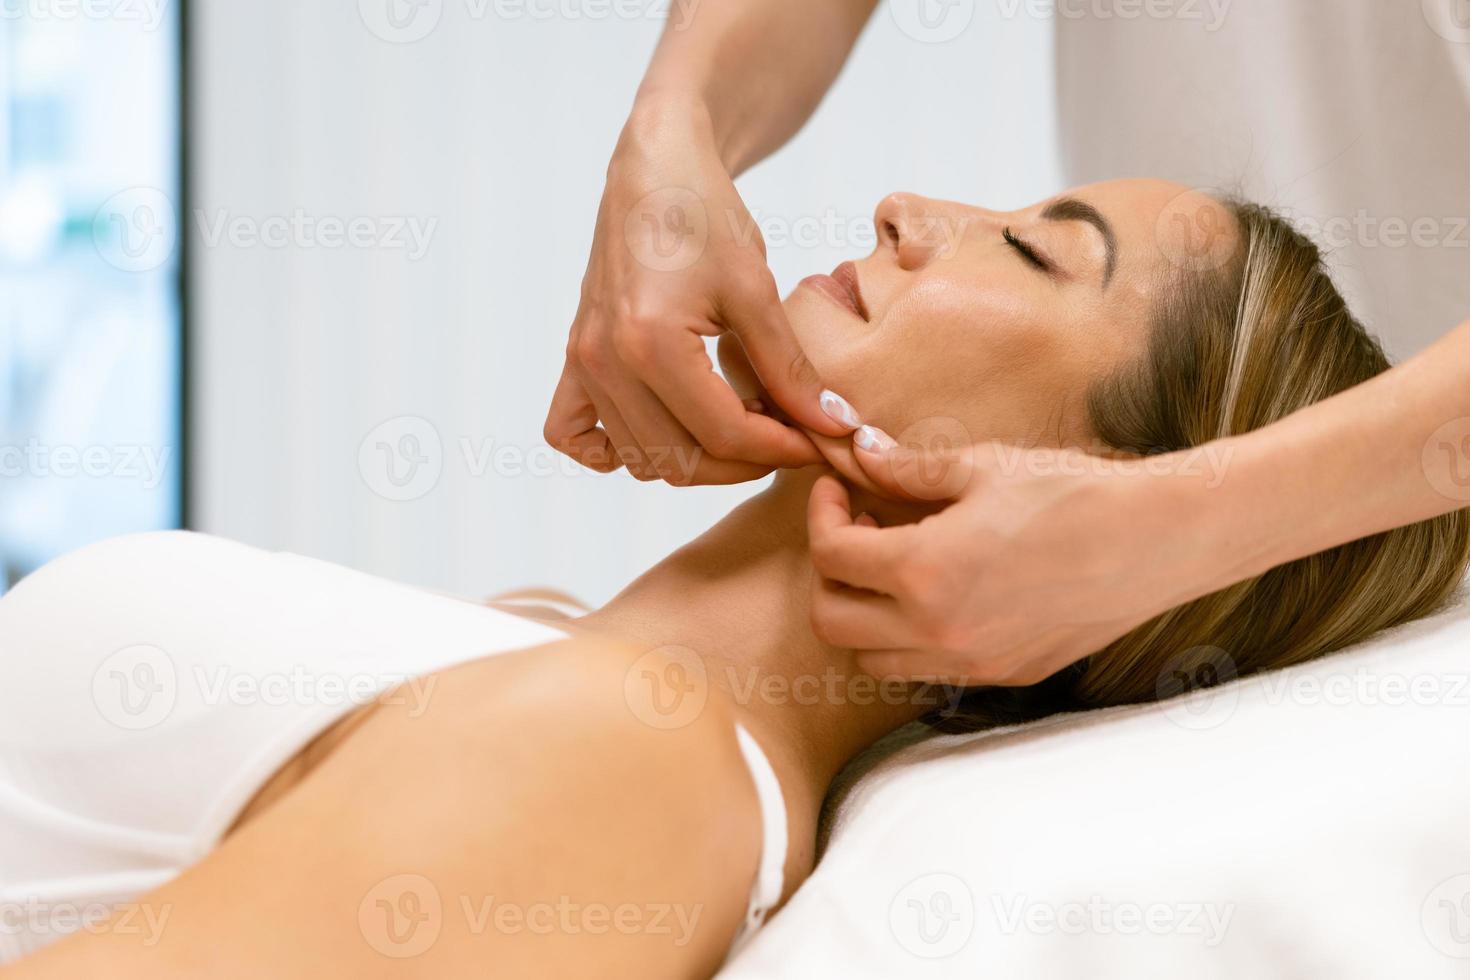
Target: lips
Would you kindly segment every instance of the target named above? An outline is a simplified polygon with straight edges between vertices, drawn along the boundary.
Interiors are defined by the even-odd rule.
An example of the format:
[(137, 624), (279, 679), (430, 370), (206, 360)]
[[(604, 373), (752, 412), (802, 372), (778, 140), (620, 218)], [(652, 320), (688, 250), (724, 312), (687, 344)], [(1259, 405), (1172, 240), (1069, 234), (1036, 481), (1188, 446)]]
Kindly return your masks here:
[(863, 297), (856, 267), (850, 260), (838, 266), (831, 275), (814, 275), (802, 281), (800, 285), (809, 287), (819, 292), (865, 321), (870, 321), (870, 315)]

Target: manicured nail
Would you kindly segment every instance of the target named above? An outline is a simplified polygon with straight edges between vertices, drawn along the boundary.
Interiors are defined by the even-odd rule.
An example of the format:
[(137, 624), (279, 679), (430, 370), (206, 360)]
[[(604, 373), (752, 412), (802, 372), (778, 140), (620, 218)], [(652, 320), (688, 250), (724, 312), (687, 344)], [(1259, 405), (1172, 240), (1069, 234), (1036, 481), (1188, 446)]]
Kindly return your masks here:
[(862, 423), (860, 417), (854, 408), (843, 398), (830, 390), (822, 390), (820, 397), (820, 405), (824, 413), (830, 418), (852, 429), (859, 427)]
[(882, 453), (894, 448), (897, 444), (895, 440), (882, 430), (874, 426), (864, 425), (854, 433), (854, 441), (859, 448), (872, 453)]

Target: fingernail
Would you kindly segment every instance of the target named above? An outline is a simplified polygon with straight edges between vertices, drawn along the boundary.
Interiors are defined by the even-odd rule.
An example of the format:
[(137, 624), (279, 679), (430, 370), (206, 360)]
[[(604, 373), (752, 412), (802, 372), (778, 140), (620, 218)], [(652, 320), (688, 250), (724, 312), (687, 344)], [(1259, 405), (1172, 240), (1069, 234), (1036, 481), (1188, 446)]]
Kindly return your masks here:
[(850, 428), (858, 428), (862, 423), (860, 417), (854, 408), (843, 398), (831, 390), (822, 390), (819, 401), (822, 410), (828, 417)]
[(744, 400), (743, 404), (747, 411), (755, 414), (759, 414), (763, 415), (767, 414), (766, 407), (763, 401), (759, 399)]
[(865, 424), (854, 433), (854, 441), (859, 448), (872, 453), (883, 453), (897, 446), (896, 441), (881, 429)]
[(855, 523), (861, 525), (872, 528), (877, 528), (880, 526), (877, 520), (871, 514), (864, 512), (855, 519)]

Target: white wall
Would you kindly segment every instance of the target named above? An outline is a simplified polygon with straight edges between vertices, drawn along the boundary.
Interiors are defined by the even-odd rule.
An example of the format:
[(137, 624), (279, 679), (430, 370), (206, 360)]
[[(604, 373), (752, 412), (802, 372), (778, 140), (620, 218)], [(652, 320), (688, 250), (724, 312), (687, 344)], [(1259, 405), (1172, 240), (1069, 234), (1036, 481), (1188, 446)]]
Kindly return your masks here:
[[(380, 25), (385, 1), (195, 0), (195, 213), (189, 217), (195, 249), (195, 521), (197, 528), (267, 547), (293, 550), (436, 588), (478, 594), (528, 584), (555, 584), (596, 602), (724, 513), (753, 488), (680, 491), (615, 477), (571, 473), (541, 445), (540, 433), (585, 264), (606, 161), (660, 28), (656, 19), (582, 19), (578, 0), (528, 0), (536, 11), (566, 11), (549, 19), (507, 18), (483, 0), (427, 0), (426, 15), (442, 11), (435, 30), (415, 43), (387, 43), (365, 27), (364, 13)], [(1055, 190), (1049, 26), (1044, 20), (980, 16), (949, 44), (921, 43), (903, 33), (886, 7), (880, 9), (842, 79), (809, 127), (790, 147), (741, 181), (746, 200), (771, 231), (816, 232), (816, 241), (772, 242), (771, 261), (782, 290), (872, 246), (865, 220), (882, 195), (896, 188), (990, 204), (1021, 204)], [(248, 230), (297, 213), (315, 219), (368, 217), (384, 232), (393, 216), (438, 223), (426, 254), (416, 260), (399, 248), (323, 248), (297, 232), (287, 248), (208, 237), (222, 215)], [(359, 467), (359, 448), (375, 426), (406, 415), (430, 421), (442, 444), (442, 475), (431, 491), (406, 503), (382, 499), (383, 465)], [(466, 441), (476, 453), (488, 444), (557, 473), (520, 476), (504, 464), (478, 473), (460, 449)], [(384, 431), (393, 443), (412, 430), (397, 422)]]

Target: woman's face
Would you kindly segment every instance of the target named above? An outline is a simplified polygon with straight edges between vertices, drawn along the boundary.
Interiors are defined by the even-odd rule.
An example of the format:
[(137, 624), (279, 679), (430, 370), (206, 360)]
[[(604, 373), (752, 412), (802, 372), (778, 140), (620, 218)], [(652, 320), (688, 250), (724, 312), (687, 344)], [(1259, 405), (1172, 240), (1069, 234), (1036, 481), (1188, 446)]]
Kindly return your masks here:
[[(806, 279), (783, 304), (797, 337), (827, 386), (849, 400), (863, 419), (907, 443), (906, 433), (939, 429), (949, 438), (1057, 446), (1090, 446), (1085, 399), (1093, 385), (1144, 354), (1155, 292), (1171, 270), (1170, 258), (1197, 254), (1199, 230), (1224, 214), (1213, 199), (1173, 183), (1129, 179), (1089, 186), (1019, 211), (1000, 212), (906, 194), (892, 194), (879, 204), (875, 216), (879, 242), (873, 254), (830, 275)], [(750, 376), (737, 347), (722, 345), (722, 362), (736, 388), (748, 388)], [(814, 441), (844, 471), (845, 442), (813, 435)]]

